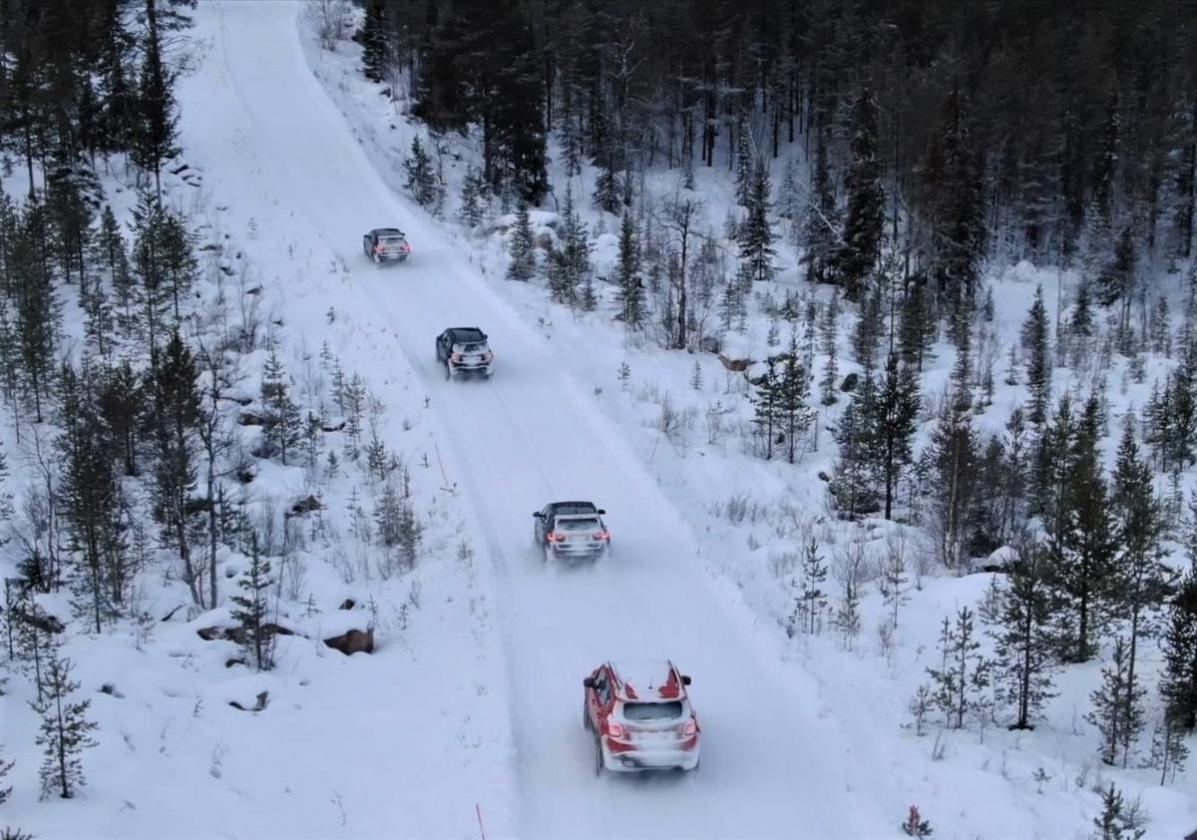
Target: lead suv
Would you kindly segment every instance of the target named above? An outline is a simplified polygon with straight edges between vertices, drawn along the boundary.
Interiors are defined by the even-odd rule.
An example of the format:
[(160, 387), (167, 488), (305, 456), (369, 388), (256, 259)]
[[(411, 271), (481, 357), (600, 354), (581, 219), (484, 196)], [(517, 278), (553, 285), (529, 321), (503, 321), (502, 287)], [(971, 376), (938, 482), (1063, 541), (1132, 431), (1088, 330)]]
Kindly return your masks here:
[(595, 738), (595, 774), (600, 775), (605, 770), (624, 772), (663, 769), (693, 770), (699, 766), (700, 728), (688, 696), (689, 676), (682, 674), (670, 660), (641, 663), (604, 663), (584, 679), (583, 725)]
[(438, 363), (445, 366), (446, 380), (458, 375), (476, 374), (489, 378), (491, 374), (494, 355), (489, 347), (487, 335), (476, 327), (459, 327), (447, 329), (436, 338), (436, 356)]
[(534, 542), (543, 549), (546, 560), (551, 558), (561, 560), (585, 559), (594, 560), (608, 553), (610, 545), (610, 534), (602, 518), (606, 512), (587, 501), (561, 501), (547, 504), (542, 510), (533, 513), (534, 521)]
[(388, 262), (405, 262), (411, 254), (411, 248), (403, 231), (396, 228), (376, 228), (364, 235), (363, 240), (363, 250), (367, 257), (377, 264)]

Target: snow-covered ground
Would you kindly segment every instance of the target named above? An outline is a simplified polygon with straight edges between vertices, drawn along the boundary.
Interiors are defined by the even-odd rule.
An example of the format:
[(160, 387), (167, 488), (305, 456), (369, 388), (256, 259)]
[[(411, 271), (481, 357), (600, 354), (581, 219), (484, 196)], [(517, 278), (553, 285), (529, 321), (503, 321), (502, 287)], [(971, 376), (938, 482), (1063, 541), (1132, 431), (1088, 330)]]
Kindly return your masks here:
[[(829, 435), (797, 467), (750, 457), (734, 433), (714, 434), (706, 424), (707, 408), (742, 406), (742, 386), (712, 358), (634, 346), (600, 313), (576, 318), (548, 303), (539, 287), (504, 282), (501, 236), (477, 240), (421, 211), (400, 192), (400, 160), (416, 128), (356, 73), (356, 46), (321, 51), (303, 3), (230, 0), (200, 4), (193, 36), (207, 48), (200, 69), (181, 84), (182, 140), (205, 185), (194, 205), (243, 252), (266, 319), (277, 322), (284, 360), (296, 375), (326, 342), (346, 371), (363, 373), (382, 405), (378, 433), (412, 470), (414, 501), (427, 531), (418, 569), (386, 580), (354, 572), (345, 533), (310, 539), (299, 604), (310, 595), (319, 612), (291, 617), (317, 640), (345, 597), (375, 604), (379, 650), (347, 658), (303, 637), (285, 638), (277, 670), (263, 675), (225, 666), (232, 644), (197, 640), (195, 629), (218, 623), (219, 614), (159, 623), (152, 637), (136, 647), (130, 635), (72, 640), (102, 746), (86, 756), (89, 784), (80, 800), (38, 802), (32, 782), (19, 783), (6, 820), (40, 837), (739, 837), (867, 838), (900, 836), (897, 824), (915, 802), (942, 838), (1084, 838), (1091, 833), (1102, 778), (1141, 798), (1151, 818), (1148, 837), (1180, 837), (1197, 826), (1197, 797), (1183, 778), (1165, 789), (1154, 771), (1098, 769), (1093, 729), (1083, 721), (1098, 663), (1064, 673), (1044, 726), (1032, 733), (968, 730), (918, 738), (905, 727), (907, 702), (930, 664), (941, 617), (980, 598), (990, 576), (924, 577), (903, 608), (892, 650), (879, 650), (880, 597), (870, 591), (863, 606), (865, 633), (849, 652), (829, 635), (790, 641), (782, 628), (798, 544), (806, 533), (818, 536), (830, 561), (859, 541), (877, 555), (894, 529), (840, 524), (829, 517), (818, 472), (832, 462)], [(691, 775), (594, 778), (590, 739), (581, 726), (582, 678), (604, 658), (670, 657), (695, 679), (691, 695), (704, 732), (702, 767)], [(546, 567), (532, 544), (531, 513), (549, 500), (589, 497), (607, 509), (614, 547), (609, 563), (573, 571)], [(446, 382), (433, 357), (433, 338), (443, 327), (482, 326), (497, 356), (490, 382)], [(1009, 342), (1039, 281), (1054, 289), (1055, 274), (1017, 265), (997, 280), (996, 328)], [(5, 697), (0, 735), (28, 780), (39, 760), (32, 739), (33, 718), (16, 693)], [(359, 245), (365, 229), (394, 224), (406, 230), (415, 250), (411, 263), (382, 271), (364, 260)], [(303, 469), (266, 465), (250, 488), (255, 501), (292, 500), (312, 491)], [(720, 172), (698, 174), (712, 220), (722, 219), (730, 191)], [(323, 489), (330, 521), (343, 523), (353, 483), (344, 477)], [(999, 423), (1024, 394), (999, 385), (990, 418)], [(665, 394), (683, 420), (670, 436), (657, 427)], [(228, 707), (267, 689), (271, 704), (256, 715)], [(1111, 396), (1120, 405), (1141, 405), (1151, 380)], [(943, 351), (925, 385), (933, 394), (952, 363)], [(759, 352), (767, 325), (762, 319), (749, 333)], [(747, 502), (743, 519), (726, 513), (736, 498)], [(926, 550), (910, 532), (910, 563)], [(696, 361), (704, 372), (699, 388), (688, 385)]]

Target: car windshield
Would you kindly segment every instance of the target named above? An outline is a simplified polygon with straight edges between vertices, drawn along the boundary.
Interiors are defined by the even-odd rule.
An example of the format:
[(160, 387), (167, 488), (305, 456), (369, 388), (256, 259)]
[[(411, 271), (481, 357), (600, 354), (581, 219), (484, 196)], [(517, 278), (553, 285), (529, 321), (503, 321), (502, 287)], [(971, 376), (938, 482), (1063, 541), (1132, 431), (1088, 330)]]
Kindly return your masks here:
[(683, 704), (679, 701), (650, 703), (638, 702), (625, 703), (623, 707), (623, 717), (629, 721), (652, 721), (675, 720), (683, 717)]
[(558, 529), (565, 531), (581, 532), (582, 531), (598, 530), (602, 527), (597, 519), (558, 519), (556, 525)]

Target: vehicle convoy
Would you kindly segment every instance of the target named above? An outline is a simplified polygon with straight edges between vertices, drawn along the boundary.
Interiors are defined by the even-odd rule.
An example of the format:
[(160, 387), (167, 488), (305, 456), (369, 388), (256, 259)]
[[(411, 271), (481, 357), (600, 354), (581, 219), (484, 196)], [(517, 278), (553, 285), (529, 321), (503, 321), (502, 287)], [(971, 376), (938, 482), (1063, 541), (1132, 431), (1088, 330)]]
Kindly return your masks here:
[(378, 265), (388, 262), (405, 262), (411, 254), (411, 247), (406, 238), (404, 232), (396, 228), (375, 228), (363, 236), (363, 252)]
[(543, 550), (545, 559), (571, 560), (580, 559), (594, 560), (609, 553), (610, 545), (610, 534), (602, 518), (606, 512), (587, 501), (562, 501), (548, 504), (539, 511), (533, 513), (534, 521), (534, 542)]
[(615, 664), (609, 660), (584, 679), (583, 725), (595, 738), (595, 774), (600, 776), (603, 771), (630, 772), (661, 769), (692, 770), (698, 768), (701, 730), (689, 700), (687, 688), (691, 683), (690, 677), (681, 673), (671, 661)]
[(489, 378), (492, 373), (494, 355), (489, 347), (488, 336), (477, 327), (455, 327), (444, 330), (436, 339), (436, 358), (438, 363), (444, 365), (446, 379), (451, 379), (455, 376), (477, 374)]

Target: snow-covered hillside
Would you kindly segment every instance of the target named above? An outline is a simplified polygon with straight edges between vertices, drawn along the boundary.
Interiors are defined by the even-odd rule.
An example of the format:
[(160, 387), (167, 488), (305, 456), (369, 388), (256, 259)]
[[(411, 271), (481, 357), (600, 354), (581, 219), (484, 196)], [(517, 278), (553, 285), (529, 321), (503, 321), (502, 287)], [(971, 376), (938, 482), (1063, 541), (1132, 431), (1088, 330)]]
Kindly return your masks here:
[[(401, 161), (417, 125), (357, 74), (360, 48), (346, 41), (329, 53), (317, 41), (316, 5), (264, 0), (201, 2), (192, 35), (203, 48), (197, 71), (180, 82), (181, 136), (201, 190), (169, 181), (168, 198), (204, 220), (203, 241), (221, 247), (228, 272), (213, 271), (197, 305), (197, 323), (251, 307), (310, 407), (335, 420), (334, 371), (361, 375), (371, 394), (372, 433), (403, 466), (377, 481), (362, 464), (290, 466), (259, 458), (245, 504), (283, 531), (272, 561), (286, 569), (277, 620), (296, 634), (279, 638), (276, 669), (261, 673), (233, 663), (235, 643), (200, 639), (197, 630), (229, 624), (227, 607), (188, 616), (180, 582), (148, 573), (142, 583), (144, 620), (97, 637), (72, 628), (67, 648), (98, 726), (81, 797), (38, 802), (30, 688), (14, 679), (0, 699), (0, 738), (19, 767), (3, 820), (40, 838), (610, 837), (894, 838), (911, 803), (947, 838), (1084, 838), (1091, 835), (1103, 785), (1113, 781), (1151, 817), (1146, 837), (1178, 838), (1197, 827), (1192, 773), (1160, 787), (1158, 771), (1101, 767), (1085, 715), (1100, 663), (1068, 669), (1039, 729), (972, 728), (917, 735), (907, 705), (933, 661), (941, 618), (981, 599), (992, 575), (938, 576), (920, 530), (878, 521), (841, 523), (829, 509), (823, 480), (836, 454), (827, 427), (840, 408), (826, 408), (798, 465), (752, 457), (737, 432), (749, 415), (744, 380), (709, 354), (666, 352), (629, 339), (605, 308), (581, 317), (548, 302), (542, 286), (507, 282), (504, 233), (470, 236), (454, 223), (433, 218), (402, 193)], [(669, 657), (694, 678), (691, 696), (703, 728), (703, 765), (693, 774), (594, 777), (591, 737), (581, 728), (582, 678), (604, 659)], [(861, 637), (787, 636), (801, 547), (813, 536), (835, 568), (902, 552), (912, 580), (893, 635), (878, 633), (891, 609), (872, 582), (863, 589)], [(591, 499), (606, 509), (614, 547), (607, 563), (573, 570), (546, 566), (532, 540), (532, 510), (565, 497)], [(366, 531), (388, 483), (401, 486), (424, 531), (416, 568), (394, 567)], [(434, 358), (433, 337), (447, 326), (476, 326), (488, 332), (497, 367), (487, 382), (448, 382)], [(1054, 290), (1058, 274), (1021, 264), (994, 276), (995, 332), (1012, 342), (1037, 283)], [(380, 270), (362, 257), (361, 235), (378, 225), (404, 228), (415, 252), (405, 265)], [(719, 224), (731, 203), (725, 172), (697, 173), (711, 223)], [(378, 649), (346, 658), (320, 640), (368, 623)], [(982, 426), (996, 430), (1026, 395), (1022, 386), (999, 386)], [(1115, 415), (1145, 402), (1150, 384), (1119, 384), (1111, 379)], [(758, 298), (743, 341), (760, 357), (771, 322)], [(944, 388), (953, 359), (943, 343), (923, 385), (929, 398)], [(600, 259), (613, 259), (613, 218), (592, 214)], [(788, 256), (769, 297), (807, 290)], [(245, 360), (246, 393), (256, 393), (264, 348)], [(329, 421), (322, 446), (339, 457), (348, 432)], [(322, 511), (288, 518), (280, 512), (312, 494)], [(456, 184), (471, 153), (463, 139), (446, 177)], [(44, 608), (67, 617), (69, 604), (46, 597)], [(231, 582), (245, 558), (229, 556), (224, 572)], [(675, 179), (663, 175), (651, 188), (667, 192)]]

